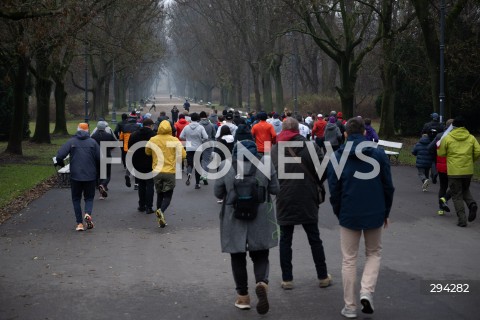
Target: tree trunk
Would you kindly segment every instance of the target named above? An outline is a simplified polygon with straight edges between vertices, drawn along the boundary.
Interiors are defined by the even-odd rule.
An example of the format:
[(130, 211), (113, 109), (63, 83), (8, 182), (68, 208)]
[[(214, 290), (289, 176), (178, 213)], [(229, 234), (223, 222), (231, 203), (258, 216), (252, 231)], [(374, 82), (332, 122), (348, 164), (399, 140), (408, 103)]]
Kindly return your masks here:
[(240, 81), (238, 81), (236, 88), (237, 88), (236, 99), (237, 100), (236, 105), (239, 107), (237, 108), (242, 108), (243, 106), (243, 99), (242, 94), (243, 88)]
[(255, 109), (258, 111), (262, 110), (261, 97), (259, 86), (259, 74), (258, 69), (255, 65), (251, 64), (250, 65), (252, 78), (253, 80), (253, 87), (255, 99)]
[(56, 106), (55, 113), (56, 111), (55, 128), (52, 134), (68, 135), (68, 132), (66, 122), (66, 107), (65, 105), (67, 94), (65, 90), (65, 84), (61, 81), (57, 80), (55, 83), (55, 89), (54, 93)]
[(39, 143), (51, 143), (50, 132), (50, 99), (52, 83), (48, 69), (49, 69), (49, 53), (42, 50), (39, 50), (36, 55), (36, 81), (35, 88), (37, 103), (37, 112), (35, 133), (32, 138), (32, 142)]
[(273, 109), (272, 93), (271, 78), (270, 70), (266, 69), (262, 71), (262, 87), (264, 99), (264, 111), (269, 112), (271, 112)]
[[(350, 70), (351, 64), (347, 61), (343, 61), (340, 65), (340, 87), (336, 87), (338, 93), (339, 93), (341, 101), (343, 116), (346, 119), (350, 119), (353, 115), (354, 108), (355, 86), (357, 73)], [(342, 60), (347, 60), (347, 58), (343, 56)]]
[(284, 56), (276, 54), (274, 58), (274, 62), (272, 71), (272, 75), (275, 83), (275, 98), (276, 96), (275, 103), (275, 110), (278, 114), (284, 107), (284, 97), (282, 79), (281, 70), (280, 70), (282, 62), (283, 57)]
[(24, 114), (26, 103), (25, 97), (26, 93), (27, 80), (28, 66), (30, 62), (26, 57), (21, 57), (19, 56), (17, 60), (17, 71), (15, 76), (14, 91), (14, 106), (12, 122), (7, 147), (5, 151), (7, 153), (23, 155), (22, 143), (23, 137), (23, 130), (18, 128), (23, 128), (24, 124)]

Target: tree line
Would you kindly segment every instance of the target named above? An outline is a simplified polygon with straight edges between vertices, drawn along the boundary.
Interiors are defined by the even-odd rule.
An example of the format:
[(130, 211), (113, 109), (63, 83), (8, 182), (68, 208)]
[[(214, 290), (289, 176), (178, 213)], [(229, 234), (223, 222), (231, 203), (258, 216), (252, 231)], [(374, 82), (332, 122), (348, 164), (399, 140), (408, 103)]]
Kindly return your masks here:
[[(474, 0), (334, 0), (178, 0), (165, 2), (152, 0), (123, 0), (49, 1), (33, 0), (26, 3), (19, 1), (1, 1), (0, 10), (0, 127), (8, 140), (7, 153), (22, 154), (22, 140), (30, 136), (28, 131), (29, 97), (35, 93), (36, 125), (31, 141), (49, 144), (50, 100), (52, 92), (55, 102), (55, 134), (67, 134), (65, 103), (69, 96), (64, 84), (69, 83), (92, 96), (88, 115), (92, 120), (110, 113), (109, 98), (113, 87), (114, 109), (124, 109), (131, 95), (136, 100), (147, 95), (149, 89), (162, 73), (172, 79), (176, 94), (211, 101), (215, 89), (220, 92), (220, 105), (241, 107), (252, 97), (252, 109), (278, 112), (309, 95), (337, 97), (346, 118), (356, 115), (359, 104), (366, 97), (376, 97), (376, 108), (380, 121), (380, 134), (385, 137), (401, 134), (418, 134), (418, 129), (431, 112), (439, 112), (440, 11), (442, 3), (446, 3), (445, 44), (445, 84), (446, 100), (445, 119), (460, 113), (471, 119), (479, 119), (480, 53), (480, 3)], [(478, 122), (471, 120), (469, 126), (476, 130), (480, 129)]]

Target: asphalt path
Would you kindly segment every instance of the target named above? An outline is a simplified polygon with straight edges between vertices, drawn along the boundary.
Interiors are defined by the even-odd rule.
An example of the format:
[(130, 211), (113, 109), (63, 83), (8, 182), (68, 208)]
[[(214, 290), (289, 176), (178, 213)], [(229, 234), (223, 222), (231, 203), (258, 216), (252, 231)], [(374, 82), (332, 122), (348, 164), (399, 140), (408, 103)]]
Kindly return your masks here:
[[(289, 292), (280, 289), (281, 275), (277, 248), (271, 249), (270, 258), (269, 314), (258, 316), (255, 310), (241, 311), (234, 307), (235, 293), (229, 255), (220, 251), (219, 218), (220, 207), (213, 194), (213, 181), (197, 190), (178, 180), (172, 203), (166, 214), (168, 225), (165, 229), (158, 229), (155, 216), (137, 212), (137, 192), (124, 185), (122, 165), (114, 165), (108, 198), (104, 200), (95, 199), (93, 217), (95, 229), (84, 232), (74, 232), (75, 223), (69, 189), (52, 189), (0, 226), (0, 319), (241, 319), (252, 318), (279, 319), (342, 319), (343, 295), (341, 276), (341, 257), (338, 223), (328, 203), (322, 204), (319, 213), (319, 224), (329, 270), (333, 278), (333, 285), (325, 289), (319, 288), (308, 242), (301, 226), (295, 228), (293, 261), (295, 288)], [(423, 192), (414, 167), (395, 166), (391, 169), (396, 190), (391, 215), (391, 226), (384, 232), (382, 264), (374, 300), (375, 314), (368, 316), (359, 312), (359, 319), (478, 319), (480, 312), (480, 227), (477, 220), (463, 228), (457, 227), (455, 213), (437, 216), (437, 185), (432, 185), (428, 192)], [(469, 284), (469, 293), (430, 293), (433, 283), (444, 281)], [(174, 99), (171, 104), (165, 102), (157, 104), (157, 114), (162, 108), (168, 112), (175, 102), (181, 111), (182, 99)], [(474, 182), (470, 188), (475, 198), (480, 202), (480, 185)], [(254, 288), (253, 271), (249, 261), (250, 288)], [(254, 290), (251, 291), (253, 306), (256, 301)], [(202, 110), (202, 106), (192, 106), (193, 111)], [(364, 266), (363, 252), (358, 266)]]

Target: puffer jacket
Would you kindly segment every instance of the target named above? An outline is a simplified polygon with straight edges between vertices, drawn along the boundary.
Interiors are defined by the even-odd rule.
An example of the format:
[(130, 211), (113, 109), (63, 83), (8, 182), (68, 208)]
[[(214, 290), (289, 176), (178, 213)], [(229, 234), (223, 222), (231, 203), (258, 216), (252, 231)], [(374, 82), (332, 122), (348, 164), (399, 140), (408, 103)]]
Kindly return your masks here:
[(430, 143), (430, 139), (427, 135), (423, 135), (420, 139), (415, 145), (412, 151), (412, 155), (416, 156), (416, 167), (419, 168), (429, 168), (431, 167), (434, 160), (434, 155), (430, 152), (428, 147)]

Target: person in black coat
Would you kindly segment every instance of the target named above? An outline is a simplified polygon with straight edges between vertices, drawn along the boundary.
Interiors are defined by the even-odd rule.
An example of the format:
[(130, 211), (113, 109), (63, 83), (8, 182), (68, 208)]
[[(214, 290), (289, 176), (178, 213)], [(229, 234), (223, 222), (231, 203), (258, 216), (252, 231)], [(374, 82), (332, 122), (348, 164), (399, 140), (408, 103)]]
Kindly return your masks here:
[[(138, 148), (134, 145), (139, 142), (148, 142), (152, 137), (156, 135), (152, 129), (154, 125), (153, 121), (150, 119), (145, 119), (143, 122), (143, 127), (133, 133), (132, 134), (128, 142), (129, 151), (134, 150), (132, 157), (132, 163), (135, 170), (135, 175), (139, 175), (136, 172), (143, 174), (149, 174), (152, 170), (152, 157), (147, 155), (145, 152), (145, 147), (140, 147)], [(153, 176), (149, 178), (143, 177), (136, 177), (136, 181), (138, 184), (138, 192), (139, 202), (138, 211), (150, 214), (154, 212), (153, 208), (154, 186)]]
[[(318, 213), (319, 205), (323, 200), (319, 191), (323, 189), (323, 181), (326, 177), (319, 178), (315, 169), (314, 161), (323, 162), (323, 153), (316, 143), (307, 141), (299, 132), (299, 122), (292, 117), (287, 117), (282, 124), (282, 131), (277, 137), (277, 144), (272, 147), (272, 161), (277, 172), (303, 174), (303, 179), (295, 179), (279, 176), (280, 192), (277, 196), (277, 221), (280, 227), (280, 261), (282, 272), (282, 289), (293, 289), (292, 254), (292, 240), (295, 225), (302, 225), (307, 235), (315, 265), (319, 287), (325, 288), (331, 284), (331, 277), (327, 271), (324, 250), (318, 227)], [(301, 157), (301, 163), (297, 162), (286, 161), (284, 168), (279, 168), (279, 157)], [(288, 148), (288, 142), (298, 142), (303, 143), (301, 147)], [(311, 157), (307, 143), (316, 152), (317, 160)], [(279, 144), (286, 144), (285, 154), (279, 154)]]
[[(92, 134), (91, 138), (93, 138), (98, 144), (100, 147), (102, 141), (109, 142), (113, 142), (117, 141), (117, 140), (112, 133), (106, 131), (107, 126), (105, 121), (99, 121), (97, 124), (97, 130)], [(108, 192), (108, 185), (110, 181), (111, 177), (111, 163), (107, 163), (106, 168), (106, 178), (102, 178), (102, 173), (100, 170), (100, 177), (98, 187), (100, 194), (100, 198), (101, 200), (105, 199), (108, 195), (107, 190)], [(106, 149), (106, 157), (111, 159), (111, 153), (114, 148), (110, 147)]]

